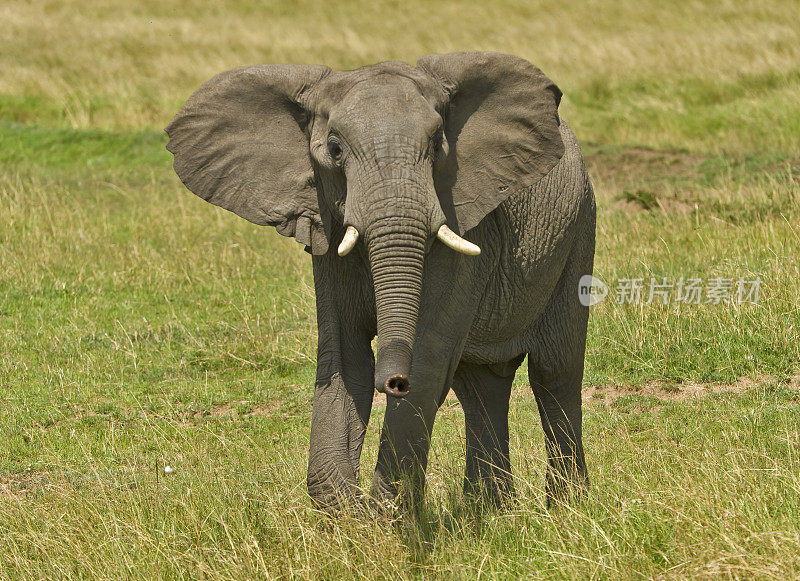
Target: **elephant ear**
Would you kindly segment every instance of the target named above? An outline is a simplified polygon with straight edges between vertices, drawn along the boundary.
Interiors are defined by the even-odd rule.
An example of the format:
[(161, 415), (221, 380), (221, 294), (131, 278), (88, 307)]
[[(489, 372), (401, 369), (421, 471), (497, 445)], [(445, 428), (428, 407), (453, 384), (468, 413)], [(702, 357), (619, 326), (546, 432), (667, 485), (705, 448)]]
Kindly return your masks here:
[(192, 95), (166, 129), (170, 139), (166, 148), (174, 154), (174, 169), (186, 187), (203, 199), (233, 212), (255, 224), (274, 226), (280, 234), (294, 237), (316, 254), (324, 254), (328, 248), (328, 238), (323, 225), (306, 130), (307, 114), (303, 104), (305, 93), (331, 70), (323, 66), (264, 65), (239, 68), (220, 74), (204, 84)]
[(536, 183), (552, 169), (563, 155), (564, 146), (560, 135), (558, 109), (562, 91), (537, 68), (524, 59), (502, 53), (480, 52), (463, 52), (422, 57), (416, 65), (438, 80), (449, 95), (449, 102), (444, 105), (445, 133), (450, 150), (433, 179), (450, 227), (455, 231), (462, 234), (474, 227), (489, 213), (513, 193)]

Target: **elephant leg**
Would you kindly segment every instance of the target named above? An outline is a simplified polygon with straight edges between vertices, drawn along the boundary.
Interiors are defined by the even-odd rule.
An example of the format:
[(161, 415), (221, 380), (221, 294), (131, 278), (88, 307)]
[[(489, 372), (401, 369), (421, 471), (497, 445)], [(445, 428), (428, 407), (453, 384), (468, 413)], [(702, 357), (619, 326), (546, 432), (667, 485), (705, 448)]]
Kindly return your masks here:
[(371, 496), (382, 505), (392, 505), (399, 495), (403, 508), (416, 508), (420, 506), (424, 491), (429, 448), (436, 413), (443, 402), (452, 379), (457, 359), (455, 351), (439, 363), (423, 345), (418, 352), (426, 355), (414, 359), (410, 377), (411, 389), (409, 395), (401, 399), (387, 397), (387, 406), (380, 441), (377, 464), (372, 484)]
[(401, 495), (402, 504), (407, 508), (419, 506), (424, 490), (429, 448), (433, 425), (438, 407), (439, 397), (415, 397), (413, 390), (405, 399), (388, 399), (380, 441), (377, 463), (371, 487), (371, 496), (382, 505), (390, 505)]
[(531, 360), (529, 364), (529, 377), (536, 399), (545, 435), (545, 442), (548, 459), (548, 467), (546, 479), (546, 490), (548, 506), (557, 500), (567, 500), (579, 493), (588, 485), (588, 480), (582, 440), (581, 380), (582, 374), (571, 370), (558, 372), (536, 368)]
[[(318, 373), (313, 402), (307, 483), (310, 496), (317, 507), (330, 510), (353, 503), (358, 496), (358, 474), (362, 447), (371, 410), (374, 391), (373, 383), (374, 363), (372, 352), (368, 342), (357, 349), (353, 347), (342, 352), (343, 364), (333, 367), (322, 356), (318, 361)], [(332, 367), (342, 370), (330, 372)]]
[(499, 504), (514, 494), (510, 463), (508, 414), (511, 389), (516, 370), (522, 358), (501, 366), (474, 365), (461, 361), (454, 377), (453, 388), (464, 410), (466, 439), (466, 467), (464, 483), (464, 492), (466, 496), (483, 500), (493, 504)]
[[(529, 353), (529, 380), (536, 399), (545, 436), (548, 465), (546, 485), (548, 507), (556, 500), (567, 500), (581, 495), (588, 485), (588, 479), (582, 440), (582, 409), (581, 392), (588, 320), (588, 307), (581, 305), (578, 298), (578, 284), (581, 276), (592, 271), (593, 238), (587, 237), (592, 243), (575, 250), (562, 276), (558, 286), (538, 326), (538, 343), (535, 350)], [(587, 225), (594, 232), (594, 221)]]

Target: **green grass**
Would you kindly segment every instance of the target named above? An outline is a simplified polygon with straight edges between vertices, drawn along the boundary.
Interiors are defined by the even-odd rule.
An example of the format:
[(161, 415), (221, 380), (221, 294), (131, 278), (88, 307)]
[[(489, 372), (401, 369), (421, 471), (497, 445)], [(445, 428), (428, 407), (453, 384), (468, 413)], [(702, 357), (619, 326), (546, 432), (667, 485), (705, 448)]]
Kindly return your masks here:
[[(6, 32), (0, 40), (0, 179), (0, 578), (131, 577), (290, 578), (468, 578), (797, 577), (800, 572), (799, 386), (800, 330), (797, 283), (800, 278), (800, 42), (794, 3), (515, 3), (282, 3), (184, 4), (105, 0), (93, 3), (12, 2), (0, 9)], [(612, 286), (619, 278), (761, 277), (762, 297), (757, 305), (620, 305), (609, 299), (592, 310), (584, 381), (597, 395), (586, 408), (586, 444), (593, 489), (584, 504), (550, 513), (543, 508), (543, 440), (535, 405), (520, 373), (514, 394), (512, 452), (520, 501), (507, 511), (477, 514), (464, 504), (458, 489), (463, 465), (463, 419), (456, 403), (445, 403), (434, 436), (426, 509), (418, 523), (324, 517), (311, 508), (304, 483), (316, 343), (311, 263), (297, 244), (209, 205), (185, 191), (172, 170), (162, 128), (198, 83), (227, 67), (256, 62), (322, 62), (338, 68), (470, 48), (505, 50), (530, 58), (556, 80), (566, 94), (562, 109), (584, 145), (598, 197), (597, 275)], [(382, 409), (376, 406), (366, 445), (362, 479), (366, 485), (374, 464)], [(685, 399), (683, 387), (718, 383), (719, 394)]]
[[(13, 453), (29, 459), (26, 466), (5, 479), (0, 547), (4, 558), (1, 573), (9, 577), (118, 576), (176, 578), (205, 575), (217, 578), (286, 577), (476, 578), (479, 571), (488, 577), (647, 577), (662, 574), (678, 578), (732, 574), (743, 577), (796, 576), (800, 571), (797, 526), (800, 510), (797, 416), (800, 406), (797, 390), (765, 385), (742, 396), (720, 395), (677, 404), (633, 396), (589, 409), (585, 421), (594, 483), (589, 498), (579, 506), (548, 512), (541, 501), (542, 455), (520, 451), (541, 448), (541, 432), (531, 398), (516, 397), (512, 411), (518, 503), (504, 512), (475, 513), (462, 502), (455, 475), (463, 463), (463, 433), (458, 410), (448, 403), (440, 416), (433, 444), (427, 507), (417, 523), (364, 520), (345, 515), (333, 521), (311, 509), (303, 485), (308, 413), (284, 402), (262, 417), (235, 413), (203, 416), (190, 407), (156, 412), (146, 409), (100, 410), (50, 423), (4, 418), (18, 428), (5, 437)], [(377, 429), (370, 429), (368, 449), (375, 450)], [(162, 473), (165, 464), (175, 468), (171, 474)]]

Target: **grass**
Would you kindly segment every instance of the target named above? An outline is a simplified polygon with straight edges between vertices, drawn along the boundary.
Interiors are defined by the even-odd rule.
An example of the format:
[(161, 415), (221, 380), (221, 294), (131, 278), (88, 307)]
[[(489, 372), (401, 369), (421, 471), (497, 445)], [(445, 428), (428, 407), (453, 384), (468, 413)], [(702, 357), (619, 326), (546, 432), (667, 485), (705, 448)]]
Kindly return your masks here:
[[(463, 505), (453, 475), (463, 464), (463, 431), (454, 405), (444, 407), (435, 436), (427, 506), (417, 524), (366, 521), (345, 515), (332, 522), (311, 509), (304, 490), (305, 418), (283, 404), (262, 417), (233, 412), (217, 415), (175, 410), (163, 414), (141, 409), (89, 413), (50, 424), (30, 422), (12, 442), (12, 449), (36, 449), (36, 461), (7, 479), (0, 547), (4, 556), (3, 574), (9, 577), (130, 576), (138, 578), (200, 576), (219, 578), (350, 577), (421, 577), (474, 578), (479, 575), (517, 577), (625, 577), (665, 575), (678, 578), (729, 575), (745, 577), (796, 576), (800, 570), (796, 525), (800, 512), (796, 420), (800, 405), (796, 389), (766, 385), (742, 395), (719, 395), (677, 404), (633, 396), (590, 408), (585, 421), (590, 447), (588, 462), (594, 467), (592, 495), (583, 504), (551, 513), (543, 508), (540, 478), (543, 459), (537, 455), (516, 454), (518, 504), (505, 512), (475, 513)], [(529, 397), (516, 397), (511, 416), (517, 428), (511, 445), (517, 450), (542, 444), (535, 408)], [(375, 450), (376, 430), (371, 430), (367, 448)], [(169, 475), (162, 472), (165, 463), (175, 468)]]
[(0, 66), (6, 73), (0, 81), (0, 117), (23, 122), (120, 129), (163, 128), (189, 93), (214, 74), (237, 65), (268, 62), (323, 63), (341, 69), (393, 59), (415, 62), (420, 55), (468, 49), (497, 50), (525, 56), (555, 78), (566, 95), (563, 110), (584, 140), (739, 154), (800, 151), (800, 114), (794, 104), (800, 99), (800, 39), (795, 24), (800, 18), (800, 5), (774, 0), (754, 4), (736, 0), (721, 2), (594, 2), (562, 3), (501, 0), (490, 2), (444, 0), (433, 7), (421, 0), (376, 3), (363, 0), (340, 3), (237, 0), (222, 6), (200, 2), (98, 0), (94, 2), (9, 0), (0, 11), (7, 32), (0, 39)]
[[(785, 2), (524, 4), (520, 3), (327, 3), (240, 3), (102, 2), (6, 2), (0, 10), (5, 29), (0, 41), (0, 215), (0, 464), (0, 577), (463, 578), (797, 577), (800, 570), (799, 440), (800, 312), (796, 301), (800, 267), (800, 143), (798, 6)], [(186, 192), (173, 174), (161, 129), (198, 83), (226, 68), (253, 62), (322, 62), (338, 68), (468, 48), (504, 50), (530, 58), (559, 83), (566, 95), (562, 109), (584, 145), (598, 196), (597, 275), (612, 287), (620, 278), (761, 277), (762, 297), (758, 304), (596, 305), (591, 315), (585, 384), (601, 396), (622, 385), (626, 397), (590, 399), (584, 427), (593, 491), (582, 505), (553, 512), (543, 509), (543, 439), (535, 406), (520, 374), (512, 403), (513, 455), (519, 501), (510, 511), (474, 513), (458, 492), (463, 462), (463, 421), (457, 404), (445, 403), (434, 436), (426, 511), (418, 523), (324, 518), (313, 510), (303, 488), (316, 346), (313, 290), (308, 257), (291, 241), (209, 206)], [(363, 481), (367, 483), (375, 458), (382, 409), (376, 407), (365, 450)], [(682, 385), (721, 384), (704, 398), (680, 398)]]

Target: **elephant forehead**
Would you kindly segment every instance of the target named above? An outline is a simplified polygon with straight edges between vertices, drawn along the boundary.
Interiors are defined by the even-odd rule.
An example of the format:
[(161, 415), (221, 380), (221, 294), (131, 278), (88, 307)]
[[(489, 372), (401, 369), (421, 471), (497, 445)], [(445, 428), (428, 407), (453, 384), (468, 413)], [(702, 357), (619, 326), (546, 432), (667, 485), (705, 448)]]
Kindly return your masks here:
[(422, 125), (424, 129), (434, 129), (440, 119), (433, 108), (419, 91), (416, 85), (406, 78), (388, 74), (357, 84), (331, 112), (331, 122), (339, 121), (343, 123), (355, 121), (370, 128), (393, 126), (401, 127)]
[(328, 126), (329, 130), (341, 136), (352, 148), (359, 149), (363, 147), (369, 149), (369, 144), (380, 144), (409, 147), (413, 151), (421, 151), (426, 145), (435, 131), (442, 125), (442, 119), (409, 81), (386, 78), (362, 83), (354, 87), (341, 103), (336, 106), (330, 113)]
[(317, 114), (327, 116), (347, 100), (356, 101), (364, 98), (358, 94), (371, 88), (388, 93), (392, 92), (405, 98), (413, 94), (420, 95), (435, 108), (444, 100), (444, 93), (440, 85), (422, 70), (402, 62), (384, 62), (348, 71), (334, 71), (321, 80), (314, 89), (314, 103)]

